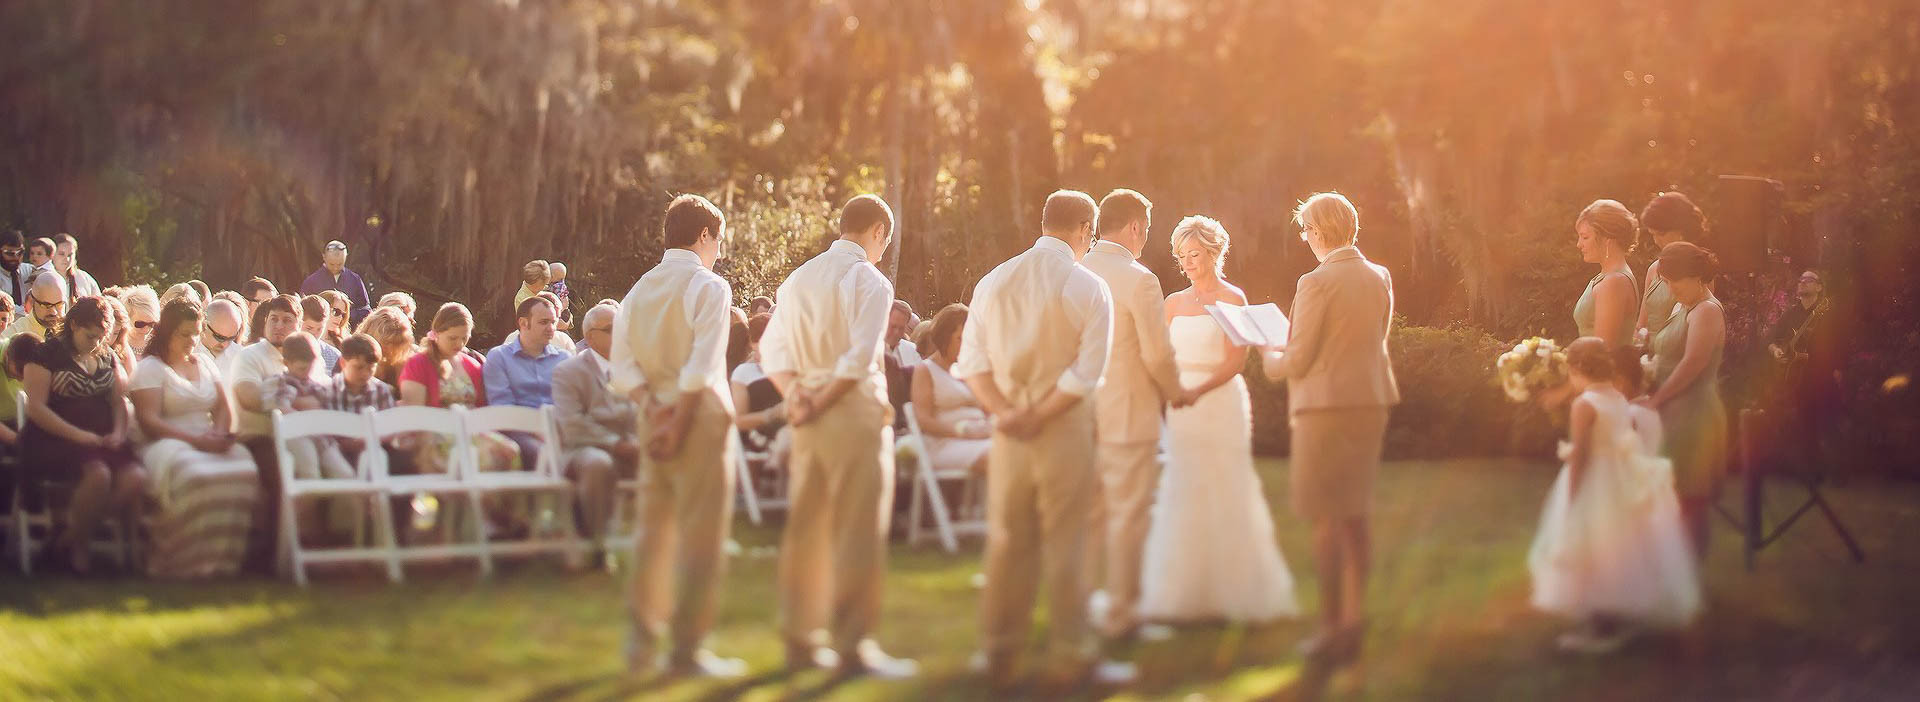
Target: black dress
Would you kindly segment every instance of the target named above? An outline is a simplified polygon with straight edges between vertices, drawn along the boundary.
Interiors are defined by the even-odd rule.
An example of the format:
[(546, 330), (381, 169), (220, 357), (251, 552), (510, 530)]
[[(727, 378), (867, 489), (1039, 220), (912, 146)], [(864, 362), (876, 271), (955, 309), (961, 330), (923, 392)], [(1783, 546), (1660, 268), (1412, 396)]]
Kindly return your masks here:
[[(117, 360), (113, 354), (104, 354), (93, 372), (87, 372), (76, 360), (71, 345), (57, 336), (41, 346), (30, 363), (45, 368), (51, 375), (46, 404), (50, 410), (75, 427), (101, 435), (112, 433), (116, 412), (126, 412), (124, 405), (117, 407), (112, 391), (117, 377)], [(102, 461), (115, 470), (135, 465), (131, 444), (115, 449), (80, 445), (45, 430), (29, 420), (22, 437), (26, 474), (45, 481), (76, 482), (80, 465), (95, 460)]]

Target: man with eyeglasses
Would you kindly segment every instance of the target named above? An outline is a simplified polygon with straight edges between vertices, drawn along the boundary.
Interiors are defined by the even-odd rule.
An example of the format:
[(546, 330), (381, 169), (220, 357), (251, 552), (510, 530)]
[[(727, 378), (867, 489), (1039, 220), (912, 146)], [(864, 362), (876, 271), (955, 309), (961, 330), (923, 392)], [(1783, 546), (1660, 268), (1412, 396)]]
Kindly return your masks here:
[(57, 326), (65, 314), (70, 300), (64, 280), (56, 275), (38, 275), (30, 283), (24, 306), (28, 311), (6, 327), (0, 338), (10, 339), (20, 333), (32, 333), (44, 339), (49, 338), (50, 330)]
[(304, 280), (299, 290), (302, 295), (314, 295), (326, 290), (338, 290), (348, 297), (350, 305), (350, 323), (356, 327), (370, 310), (369, 297), (366, 285), (358, 274), (345, 267), (348, 253), (346, 245), (342, 241), (334, 240), (326, 243), (323, 256), (323, 265)]
[(92, 275), (77, 266), (77, 241), (72, 235), (63, 232), (53, 235), (52, 240), (55, 246), (51, 262), (55, 272), (63, 277), (74, 299), (90, 296), (100, 296), (102, 289)]
[[(27, 284), (30, 278), (31, 268), (24, 262), (25, 250), (24, 234), (18, 230), (0, 231), (0, 292), (4, 292), (20, 306), (23, 314), (26, 307)], [(0, 324), (12, 323), (12, 314), (0, 319)]]
[(239, 308), (228, 300), (216, 299), (206, 306), (206, 324), (202, 327), (200, 349), (206, 358), (214, 362), (223, 378), (229, 377), (242, 346), (240, 338), (244, 334), (243, 318)]

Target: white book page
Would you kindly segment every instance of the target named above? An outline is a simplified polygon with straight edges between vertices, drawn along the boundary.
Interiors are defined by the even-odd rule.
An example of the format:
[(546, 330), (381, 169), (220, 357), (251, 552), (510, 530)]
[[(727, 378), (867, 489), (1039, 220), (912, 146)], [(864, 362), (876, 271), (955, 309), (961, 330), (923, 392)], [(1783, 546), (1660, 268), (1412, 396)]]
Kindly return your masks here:
[(1257, 327), (1264, 346), (1276, 346), (1285, 344), (1290, 334), (1290, 321), (1274, 302), (1244, 308), (1244, 312), (1250, 321)]
[(1217, 303), (1204, 306), (1232, 343), (1237, 346), (1254, 346), (1261, 345), (1262, 333), (1258, 325), (1248, 316), (1245, 308), (1227, 303)]

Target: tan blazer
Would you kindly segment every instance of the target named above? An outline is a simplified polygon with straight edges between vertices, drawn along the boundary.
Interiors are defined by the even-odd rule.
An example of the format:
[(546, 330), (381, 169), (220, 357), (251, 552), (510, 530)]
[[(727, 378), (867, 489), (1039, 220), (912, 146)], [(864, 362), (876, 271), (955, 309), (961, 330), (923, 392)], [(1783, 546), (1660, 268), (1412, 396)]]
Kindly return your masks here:
[(1389, 406), (1401, 401), (1387, 350), (1387, 336), (1393, 313), (1392, 281), (1388, 269), (1366, 260), (1356, 247), (1337, 248), (1315, 269), (1300, 278), (1293, 305), (1292, 326), (1286, 351), (1277, 358), (1268, 358), (1264, 366), (1269, 379), (1289, 381), (1290, 414), (1305, 410)]
[(1164, 296), (1158, 277), (1138, 262), (1131, 252), (1115, 242), (1100, 241), (1080, 262), (1106, 282), (1112, 295), (1114, 316), (1111, 337), (1111, 350), (1102, 385), (1095, 392), (1098, 440), (1109, 443), (1151, 442), (1158, 440), (1165, 403), (1181, 391), (1164, 312)]
[(559, 427), (561, 445), (566, 452), (588, 447), (610, 449), (623, 438), (634, 436), (637, 424), (637, 408), (631, 400), (613, 393), (598, 361), (590, 356), (590, 350), (584, 350), (554, 367), (552, 382), (552, 396), (555, 416)]

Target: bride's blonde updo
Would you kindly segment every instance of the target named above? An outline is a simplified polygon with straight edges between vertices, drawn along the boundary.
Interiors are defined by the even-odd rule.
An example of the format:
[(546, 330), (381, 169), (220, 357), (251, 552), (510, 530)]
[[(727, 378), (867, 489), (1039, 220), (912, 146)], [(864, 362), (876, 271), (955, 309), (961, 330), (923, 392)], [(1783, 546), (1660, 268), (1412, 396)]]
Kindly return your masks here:
[(1173, 230), (1169, 240), (1177, 260), (1180, 247), (1189, 239), (1193, 240), (1212, 255), (1216, 276), (1223, 272), (1225, 257), (1231, 245), (1229, 234), (1217, 220), (1202, 215), (1192, 215), (1181, 220)]

